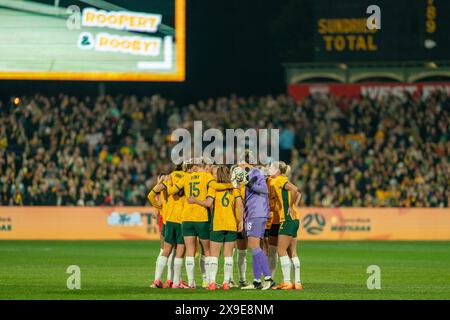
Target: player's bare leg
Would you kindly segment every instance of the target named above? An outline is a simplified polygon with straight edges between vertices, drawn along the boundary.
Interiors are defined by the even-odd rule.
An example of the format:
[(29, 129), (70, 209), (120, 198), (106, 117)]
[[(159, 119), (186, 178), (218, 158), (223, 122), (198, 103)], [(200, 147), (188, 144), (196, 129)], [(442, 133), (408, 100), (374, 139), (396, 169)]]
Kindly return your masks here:
[(291, 260), (287, 252), (288, 249), (291, 244), (292, 237), (287, 235), (279, 235), (278, 240), (277, 251), (280, 258), (280, 262), (282, 270), (283, 276), (283, 282), (279, 285), (276, 286), (272, 289), (281, 289), (286, 290), (295, 288), (291, 281)]
[(186, 255), (185, 264), (188, 280), (188, 284), (190, 288), (195, 288), (194, 270), (195, 266), (195, 254), (197, 238), (196, 236), (185, 236), (184, 239), (186, 250)]

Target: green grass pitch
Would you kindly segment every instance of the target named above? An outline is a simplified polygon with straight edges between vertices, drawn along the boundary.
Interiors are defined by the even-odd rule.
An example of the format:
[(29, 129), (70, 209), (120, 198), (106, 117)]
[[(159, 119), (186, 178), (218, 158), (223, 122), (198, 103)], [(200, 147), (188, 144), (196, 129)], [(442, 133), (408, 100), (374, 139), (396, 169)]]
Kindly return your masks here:
[[(305, 287), (305, 291), (243, 291), (238, 289), (210, 292), (200, 288), (195, 290), (155, 289), (149, 288), (154, 272), (155, 259), (159, 251), (159, 242), (155, 241), (0, 241), (0, 299), (199, 299), (450, 299), (450, 242), (302, 242), (298, 243), (302, 266), (302, 280)], [(366, 270), (369, 265), (378, 265), (381, 269), (381, 290), (368, 290), (366, 284), (368, 276)], [(69, 265), (78, 265), (81, 269), (81, 290), (67, 290), (66, 282), (69, 275), (66, 271)], [(248, 279), (251, 279), (251, 255), (248, 253)], [(221, 260), (218, 277), (219, 283), (222, 279), (223, 263)], [(280, 281), (281, 271), (277, 269), (276, 281)], [(196, 283), (200, 283), (199, 271)], [(237, 279), (237, 271), (235, 266), (235, 279)]]

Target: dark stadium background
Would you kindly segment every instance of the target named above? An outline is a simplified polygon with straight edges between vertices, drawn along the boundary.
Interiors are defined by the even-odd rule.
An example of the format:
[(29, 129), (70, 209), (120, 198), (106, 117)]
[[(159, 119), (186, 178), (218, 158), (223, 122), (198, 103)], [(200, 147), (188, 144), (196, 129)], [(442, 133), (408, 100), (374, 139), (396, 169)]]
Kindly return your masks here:
[[(347, 17), (366, 17), (365, 9), (374, 1), (286, 0), (233, 0), (223, 1), (189, 0), (187, 4), (187, 60), (186, 81), (182, 83), (106, 83), (106, 92), (134, 93), (140, 95), (158, 92), (165, 96), (171, 97), (182, 103), (187, 103), (205, 98), (205, 94), (212, 97), (234, 93), (242, 95), (286, 92), (282, 62), (376, 61), (382, 59), (387, 61), (442, 59), (450, 56), (449, 43), (447, 39), (450, 24), (447, 16), (450, 11), (450, 1), (436, 1), (438, 29), (435, 36), (442, 40), (438, 51), (427, 52), (422, 45), (424, 37), (422, 30), (425, 22), (425, 0), (416, 1), (400, 0), (395, 1), (381, 0), (375, 1), (382, 9), (382, 24), (381, 37), (383, 48), (374, 55), (357, 54), (331, 57), (318, 53), (314, 41), (314, 12), (325, 15), (330, 14)], [(98, 82), (18, 81), (0, 81), (0, 94), (4, 99), (15, 93), (19, 94), (35, 93), (37, 89), (44, 93), (56, 93), (62, 91), (71, 94), (98, 94)], [(111, 2), (136, 10), (145, 5), (143, 1), (117, 0)], [(71, 2), (63, 0), (61, 6)], [(53, 0), (41, 0), (49, 3)]]
[[(186, 83), (106, 83), (106, 92), (134, 93), (139, 95), (157, 93), (174, 98), (181, 102), (187, 103), (210, 96), (228, 95), (232, 92), (243, 95), (285, 92), (284, 73), (281, 63), (287, 61), (306, 62), (321, 59), (314, 56), (312, 21), (311, 11), (313, 5), (324, 10), (332, 5), (337, 6), (336, 1), (321, 0), (317, 1), (305, 0), (296, 1), (290, 0), (257, 0), (241, 1), (237, 0), (221, 1), (191, 0), (187, 2)], [(413, 59), (417, 51), (405, 49), (409, 42), (408, 32), (419, 28), (421, 21), (416, 8), (424, 6), (426, 1), (376, 1), (382, 8), (382, 27), (397, 30), (386, 35), (389, 39), (385, 40), (387, 48), (382, 52), (387, 60), (401, 60), (408, 57)], [(0, 81), (0, 93), (3, 99), (15, 93), (20, 94), (62, 91), (71, 94), (98, 94), (98, 82), (50, 81)], [(364, 0), (352, 5), (349, 16), (357, 12), (359, 16), (365, 16), (365, 8), (372, 3)], [(139, 1), (126, 1), (128, 7), (139, 10)], [(442, 10), (449, 10), (450, 1), (441, 1)], [(350, 6), (344, 6), (343, 10), (348, 10)], [(449, 52), (443, 49), (440, 54)], [(394, 43), (401, 44), (394, 48)], [(343, 5), (340, 0), (338, 8)], [(442, 32), (442, 38), (447, 34)], [(352, 57), (357, 60), (362, 57)]]

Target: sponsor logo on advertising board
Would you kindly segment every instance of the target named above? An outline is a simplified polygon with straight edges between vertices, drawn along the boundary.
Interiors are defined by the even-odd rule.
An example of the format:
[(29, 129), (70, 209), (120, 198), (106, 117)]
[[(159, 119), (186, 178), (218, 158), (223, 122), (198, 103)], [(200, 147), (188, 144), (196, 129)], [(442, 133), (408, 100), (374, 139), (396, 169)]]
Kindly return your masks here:
[(316, 235), (322, 232), (326, 224), (326, 220), (324, 216), (322, 214), (318, 213), (307, 213), (302, 220), (303, 227), (306, 231), (307, 233), (312, 235)]
[[(12, 240), (159, 240), (158, 211), (153, 207), (52, 207), (36, 206), (34, 207), (0, 207), (0, 241), (5, 239)], [(336, 208), (302, 207), (299, 211), (301, 220), (298, 236), (301, 240), (445, 240), (450, 240), (450, 208)]]
[(9, 217), (0, 217), (0, 232), (7, 232), (12, 231), (12, 219)]
[(387, 96), (392, 95), (402, 98), (406, 95), (410, 95), (414, 96), (420, 94), (424, 98), (437, 91), (450, 93), (450, 84), (437, 82), (433, 83), (416, 83), (412, 84), (404, 83), (369, 83), (361, 84), (357, 83), (347, 84), (338, 83), (328, 84), (317, 84), (313, 83), (303, 84), (290, 84), (288, 90), (290, 95), (296, 100), (302, 100), (310, 95), (326, 95), (345, 96), (351, 98), (357, 98), (360, 96), (368, 97), (372, 99), (381, 99)]
[(320, 235), (323, 231), (338, 232), (370, 232), (372, 227), (370, 218), (357, 217), (353, 218), (346, 218), (331, 214), (331, 216), (318, 212), (308, 212), (302, 219), (302, 225), (304, 230), (310, 235)]
[(141, 215), (139, 212), (128, 213), (126, 212), (120, 212), (114, 211), (108, 216), (107, 221), (109, 225), (116, 226), (142, 226)]

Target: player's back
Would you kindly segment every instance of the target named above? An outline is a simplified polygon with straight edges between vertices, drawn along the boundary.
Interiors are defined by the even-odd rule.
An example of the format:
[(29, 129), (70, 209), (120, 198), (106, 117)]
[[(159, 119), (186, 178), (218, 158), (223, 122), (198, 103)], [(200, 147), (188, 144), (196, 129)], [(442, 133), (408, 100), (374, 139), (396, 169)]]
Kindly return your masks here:
[[(166, 220), (172, 222), (181, 223), (182, 221), (185, 202), (184, 189), (178, 191), (178, 193), (174, 194), (168, 196), (168, 200), (167, 201), (169, 210), (166, 213)], [(186, 172), (179, 170), (174, 170), (170, 175), (173, 184), (175, 185), (184, 179)]]
[(280, 220), (279, 212), (280, 208), (280, 203), (279, 203), (274, 184), (275, 179), (270, 177), (267, 179), (267, 183), (269, 194), (269, 203), (271, 218), (271, 223), (274, 224), (279, 224)]
[[(193, 172), (183, 178), (183, 187), (185, 196), (192, 197), (202, 201), (206, 199), (207, 195), (208, 187), (208, 183), (213, 180), (212, 175), (207, 172)], [(209, 221), (208, 210), (204, 207), (197, 204), (190, 204), (185, 202), (184, 206), (183, 215), (183, 221), (196, 221), (200, 222), (205, 221)]]
[(214, 200), (213, 215), (213, 231), (237, 231), (237, 222), (236, 199), (242, 195), (238, 189), (228, 189), (230, 190), (216, 191), (208, 191), (208, 196), (213, 195)]
[(280, 207), (278, 212), (279, 212), (280, 223), (287, 219), (291, 219), (295, 220), (298, 219), (298, 214), (296, 208), (294, 208), (294, 216), (290, 215), (289, 208), (291, 201), (291, 195), (289, 191), (285, 188), (288, 181), (287, 177), (280, 175), (275, 177), (272, 182), (274, 187), (277, 198), (279, 202)]
[[(169, 196), (165, 189), (164, 190), (158, 193), (155, 192), (155, 186), (150, 192), (147, 197), (152, 205), (156, 208), (158, 209), (158, 213), (159, 213), (164, 223), (166, 223), (165, 222), (167, 218), (167, 214), (170, 210)], [(159, 197), (160, 206), (159, 207), (157, 203)]]

